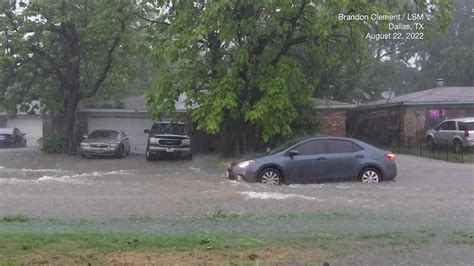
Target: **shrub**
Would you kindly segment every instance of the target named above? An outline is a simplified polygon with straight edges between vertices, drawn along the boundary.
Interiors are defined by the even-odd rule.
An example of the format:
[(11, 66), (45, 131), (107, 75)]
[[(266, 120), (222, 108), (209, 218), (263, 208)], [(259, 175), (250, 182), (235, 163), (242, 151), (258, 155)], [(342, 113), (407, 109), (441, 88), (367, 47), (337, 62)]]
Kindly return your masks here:
[(53, 132), (50, 136), (44, 137), (40, 137), (42, 138), (38, 139), (38, 143), (40, 146), (40, 150), (45, 153), (58, 153), (63, 152), (63, 144), (61, 136), (57, 132)]

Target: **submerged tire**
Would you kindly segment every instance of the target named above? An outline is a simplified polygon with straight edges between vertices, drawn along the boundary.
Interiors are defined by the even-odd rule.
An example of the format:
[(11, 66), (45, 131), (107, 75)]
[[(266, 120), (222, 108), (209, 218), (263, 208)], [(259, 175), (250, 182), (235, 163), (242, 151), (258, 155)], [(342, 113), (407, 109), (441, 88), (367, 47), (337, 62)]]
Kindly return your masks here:
[(362, 170), (359, 176), (360, 181), (363, 183), (378, 183), (382, 181), (380, 172), (377, 169), (370, 167)]
[(283, 178), (282, 174), (276, 169), (274, 168), (265, 168), (259, 175), (259, 182), (263, 184), (272, 185), (278, 185), (282, 184)]

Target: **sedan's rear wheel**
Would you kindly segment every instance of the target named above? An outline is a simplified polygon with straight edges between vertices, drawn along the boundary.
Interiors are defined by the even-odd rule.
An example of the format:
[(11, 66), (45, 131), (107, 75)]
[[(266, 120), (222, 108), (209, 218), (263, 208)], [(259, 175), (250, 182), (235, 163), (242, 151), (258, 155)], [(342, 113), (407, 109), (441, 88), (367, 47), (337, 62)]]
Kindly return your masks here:
[(280, 185), (282, 182), (282, 176), (279, 171), (273, 168), (268, 168), (266, 169), (265, 169), (260, 173), (259, 180), (262, 184), (273, 185)]
[(381, 177), (380, 174), (376, 169), (372, 168), (367, 168), (363, 170), (360, 175), (360, 180), (364, 183), (377, 183), (381, 181)]

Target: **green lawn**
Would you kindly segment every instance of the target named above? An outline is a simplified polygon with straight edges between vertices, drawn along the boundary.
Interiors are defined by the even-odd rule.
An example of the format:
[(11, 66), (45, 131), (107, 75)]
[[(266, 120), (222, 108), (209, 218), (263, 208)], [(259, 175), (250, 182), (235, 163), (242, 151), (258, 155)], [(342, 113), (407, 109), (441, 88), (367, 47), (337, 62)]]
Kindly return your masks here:
[[(254, 235), (210, 234), (204, 233), (188, 235), (157, 235), (114, 233), (44, 233), (33, 232), (0, 233), (0, 265), (41, 264), (95, 264), (112, 263), (145, 262), (148, 257), (165, 264), (177, 260), (193, 264), (210, 262), (221, 265), (271, 263), (299, 260), (304, 263), (322, 263), (327, 259), (339, 256), (352, 254), (357, 251), (368, 250), (375, 248), (390, 248), (395, 252), (429, 245), (440, 234), (428, 229), (409, 231), (356, 232), (347, 234), (336, 234), (325, 232), (315, 232), (308, 234), (261, 236)], [(448, 234), (442, 238), (446, 243), (473, 245), (472, 238), (474, 233), (465, 231), (456, 231)]]

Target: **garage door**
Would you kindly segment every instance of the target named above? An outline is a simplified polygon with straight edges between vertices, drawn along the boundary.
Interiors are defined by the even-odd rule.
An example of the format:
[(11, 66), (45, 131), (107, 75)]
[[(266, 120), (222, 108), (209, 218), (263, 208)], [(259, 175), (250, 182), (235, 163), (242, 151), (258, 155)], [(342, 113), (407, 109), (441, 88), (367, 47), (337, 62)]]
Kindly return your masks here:
[(122, 130), (129, 136), (130, 142), (131, 147), (130, 148), (131, 153), (145, 153), (147, 140), (147, 136), (144, 132), (144, 129), (149, 129), (152, 124), (152, 120), (149, 118), (118, 117), (91, 117), (91, 115), (88, 119), (88, 127), (89, 133), (97, 129), (109, 129)]
[(30, 116), (17, 116), (16, 118), (7, 120), (7, 127), (12, 128), (19, 128), (22, 132), (26, 134), (27, 146), (38, 146), (37, 140), (42, 137), (43, 127), (43, 121), (42, 117)]

